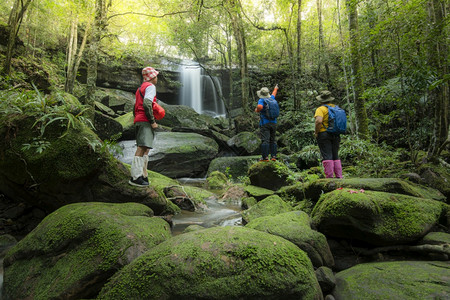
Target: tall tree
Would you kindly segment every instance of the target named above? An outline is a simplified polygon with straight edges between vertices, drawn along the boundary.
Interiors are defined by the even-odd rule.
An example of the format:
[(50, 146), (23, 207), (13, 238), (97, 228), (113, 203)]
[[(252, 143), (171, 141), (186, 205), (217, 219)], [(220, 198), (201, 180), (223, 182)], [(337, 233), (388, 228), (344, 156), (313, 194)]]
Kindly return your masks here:
[(326, 81), (329, 89), (330, 87), (330, 75), (328, 63), (326, 58), (325, 57), (325, 41), (324, 37), (322, 19), (323, 19), (322, 14), (322, 0), (316, 0), (318, 17), (319, 29), (319, 50), (318, 71), (318, 75), (320, 78), (321, 66), (322, 62), (324, 63), (326, 74)]
[(361, 60), (359, 48), (360, 48), (360, 44), (358, 24), (357, 0), (347, 0), (346, 3), (349, 19), (350, 45), (352, 73), (354, 80), (355, 105), (355, 109), (358, 137), (365, 139), (369, 137), (367, 112), (366, 113), (365, 102), (362, 97), (363, 89), (363, 84), (361, 68)]
[(237, 3), (235, 0), (228, 0), (228, 13), (230, 17), (234, 37), (237, 45), (238, 59), (240, 68), (241, 84), (241, 103), (243, 108), (246, 113), (249, 113), (249, 108), (248, 104), (249, 92), (248, 66), (247, 55), (247, 48), (246, 41), (245, 32), (241, 15), (241, 8), (238, 1)]
[(19, 30), (25, 13), (27, 9), (33, 0), (16, 0), (10, 13), (8, 24), (8, 32), (9, 30), (7, 48), (6, 53), (6, 57), (3, 66), (3, 72), (8, 75), (10, 74), (11, 70), (11, 63), (14, 47)]
[(90, 110), (87, 116), (93, 121), (95, 116), (94, 103), (94, 97), (96, 86), (98, 62), (98, 54), (100, 41), (106, 30), (107, 24), (107, 11), (111, 4), (111, 0), (96, 0), (95, 11), (94, 24), (92, 30), (92, 34), (91, 39), (89, 43), (89, 47), (87, 61), (88, 59), (87, 80), (86, 103), (89, 107), (90, 105)]
[(86, 26), (80, 48), (78, 48), (78, 17), (75, 17), (71, 23), (71, 27), (69, 39), (69, 43), (67, 53), (67, 67), (66, 74), (65, 91), (69, 93), (73, 93), (73, 89), (81, 60), (85, 47), (89, 31), (90, 23)]
[(434, 127), (431, 145), (429, 152), (429, 157), (433, 158), (437, 157), (446, 145), (450, 143), (449, 130), (450, 123), (449, 118), (449, 107), (450, 101), (448, 65), (449, 64), (448, 55), (448, 45), (446, 42), (448, 39), (448, 32), (444, 30), (445, 21), (448, 17), (448, 3), (444, 0), (429, 0), (429, 19), (431, 26), (428, 51), (430, 65), (432, 65), (436, 73), (438, 79), (435, 83), (431, 93), (432, 100), (434, 101)]

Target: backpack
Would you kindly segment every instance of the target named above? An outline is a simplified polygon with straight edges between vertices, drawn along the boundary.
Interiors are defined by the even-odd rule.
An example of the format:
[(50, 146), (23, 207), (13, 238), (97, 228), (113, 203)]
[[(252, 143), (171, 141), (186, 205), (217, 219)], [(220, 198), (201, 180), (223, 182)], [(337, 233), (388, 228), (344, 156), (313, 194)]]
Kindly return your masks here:
[(331, 133), (335, 133), (342, 134), (346, 132), (347, 122), (346, 114), (344, 110), (338, 106), (337, 105), (333, 107), (328, 105), (323, 105), (328, 108), (328, 127), (326, 128), (327, 132)]
[(270, 97), (271, 98), (268, 98), (264, 99), (265, 107), (265, 112), (266, 116), (269, 120), (273, 120), (277, 118), (279, 115), (279, 107), (278, 102), (274, 99)]

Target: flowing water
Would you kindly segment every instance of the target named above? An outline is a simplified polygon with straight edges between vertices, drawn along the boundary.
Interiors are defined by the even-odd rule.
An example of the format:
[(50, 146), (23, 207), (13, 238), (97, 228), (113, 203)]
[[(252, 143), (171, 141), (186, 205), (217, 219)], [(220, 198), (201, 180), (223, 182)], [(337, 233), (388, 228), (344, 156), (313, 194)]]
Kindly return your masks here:
[(207, 114), (213, 116), (225, 115), (225, 107), (223, 101), (221, 100), (222, 94), (221, 83), (218, 77), (205, 75), (199, 64), (195, 62), (185, 61), (180, 67), (180, 79), (182, 86), (180, 90), (180, 104), (191, 107), (199, 114)]

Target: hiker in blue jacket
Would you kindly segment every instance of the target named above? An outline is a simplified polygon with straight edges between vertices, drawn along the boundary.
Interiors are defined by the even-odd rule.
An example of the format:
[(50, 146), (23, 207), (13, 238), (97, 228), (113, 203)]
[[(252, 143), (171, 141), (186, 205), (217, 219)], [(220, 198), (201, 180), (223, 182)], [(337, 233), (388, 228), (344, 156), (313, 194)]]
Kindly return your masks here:
[(260, 124), (261, 150), (262, 156), (260, 161), (269, 161), (269, 154), (270, 152), (272, 162), (277, 160), (276, 128), (277, 124), (277, 119), (279, 112), (279, 108), (278, 103), (275, 99), (278, 89), (278, 85), (276, 85), (271, 95), (269, 93), (269, 89), (266, 87), (261, 88), (257, 93), (259, 98), (257, 106), (255, 109), (255, 112), (260, 113)]

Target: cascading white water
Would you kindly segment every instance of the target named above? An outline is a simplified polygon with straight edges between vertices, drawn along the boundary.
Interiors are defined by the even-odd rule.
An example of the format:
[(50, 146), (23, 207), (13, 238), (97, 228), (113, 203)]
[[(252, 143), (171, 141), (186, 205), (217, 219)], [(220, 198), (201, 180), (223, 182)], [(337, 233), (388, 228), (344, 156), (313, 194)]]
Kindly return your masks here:
[(225, 108), (223, 102), (218, 95), (222, 95), (220, 80), (216, 77), (211, 77), (207, 75), (203, 75), (203, 71), (197, 63), (192, 62), (181, 65), (180, 70), (180, 78), (182, 85), (180, 92), (180, 104), (188, 106), (194, 109), (198, 114), (210, 114), (216, 116), (225, 114)]
[(182, 87), (180, 93), (180, 104), (188, 106), (194, 109), (198, 113), (202, 113), (203, 108), (202, 105), (201, 80), (201, 68), (197, 65), (183, 65), (180, 70)]

